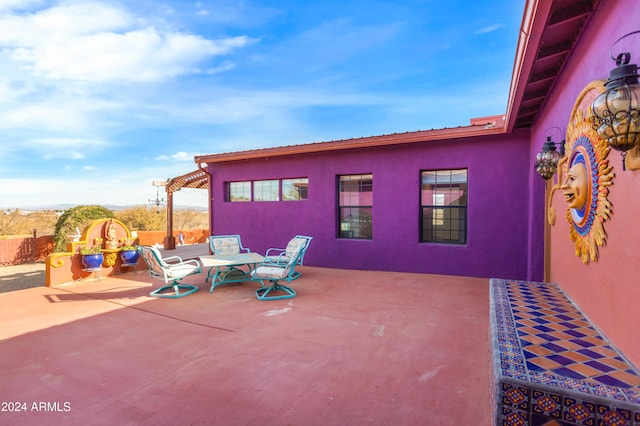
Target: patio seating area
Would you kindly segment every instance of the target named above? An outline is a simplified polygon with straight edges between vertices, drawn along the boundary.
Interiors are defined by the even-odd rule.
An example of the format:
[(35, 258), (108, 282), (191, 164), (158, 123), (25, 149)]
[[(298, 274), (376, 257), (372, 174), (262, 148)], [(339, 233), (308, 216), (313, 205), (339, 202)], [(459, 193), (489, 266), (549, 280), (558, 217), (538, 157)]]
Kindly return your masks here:
[[(292, 300), (258, 301), (254, 293), (260, 284), (252, 281), (222, 286), (213, 293), (199, 291), (181, 299), (152, 298), (149, 294), (153, 285), (148, 274), (124, 274), (93, 281), (76, 282), (57, 287), (39, 287), (0, 294), (4, 323), (0, 333), (0, 401), (18, 403), (22, 411), (0, 411), (2, 425), (49, 424), (223, 424), (300, 424), (309, 425), (408, 424), (490, 424), (493, 410), (490, 401), (489, 279), (405, 273), (361, 271), (299, 266), (303, 277), (291, 283), (298, 295)], [(208, 289), (204, 273), (185, 277), (184, 282)]]

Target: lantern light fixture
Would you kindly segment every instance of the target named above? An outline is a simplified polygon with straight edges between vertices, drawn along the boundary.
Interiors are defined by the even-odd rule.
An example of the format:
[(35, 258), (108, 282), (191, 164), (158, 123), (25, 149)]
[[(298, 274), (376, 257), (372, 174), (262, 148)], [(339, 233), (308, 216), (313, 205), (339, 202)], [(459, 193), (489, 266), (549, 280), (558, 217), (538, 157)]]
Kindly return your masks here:
[[(557, 172), (558, 162), (565, 154), (565, 142), (564, 138), (561, 142), (554, 142), (551, 136), (547, 136), (546, 141), (543, 145), (542, 151), (536, 155), (535, 169), (543, 179), (548, 180)], [(556, 129), (561, 130), (560, 128), (556, 127)]]
[(153, 184), (156, 188), (156, 197), (154, 201), (154, 199), (150, 199), (148, 200), (149, 204), (157, 206), (156, 207), (156, 213), (159, 214), (160, 212), (160, 206), (164, 204), (165, 202), (164, 198), (160, 198), (159, 187), (160, 186), (166, 186), (166, 182), (162, 182), (154, 181)]
[(613, 43), (610, 54), (611, 58), (616, 62), (616, 67), (610, 71), (610, 75), (605, 85), (606, 90), (596, 97), (592, 105), (593, 116), (591, 118), (592, 125), (602, 139), (606, 140), (611, 148), (621, 152), (624, 170), (626, 153), (640, 142), (640, 117), (639, 100), (640, 88), (637, 64), (630, 64), (630, 52), (622, 52), (614, 58), (613, 53), (613, 46), (623, 39), (640, 31), (634, 31), (623, 36)]

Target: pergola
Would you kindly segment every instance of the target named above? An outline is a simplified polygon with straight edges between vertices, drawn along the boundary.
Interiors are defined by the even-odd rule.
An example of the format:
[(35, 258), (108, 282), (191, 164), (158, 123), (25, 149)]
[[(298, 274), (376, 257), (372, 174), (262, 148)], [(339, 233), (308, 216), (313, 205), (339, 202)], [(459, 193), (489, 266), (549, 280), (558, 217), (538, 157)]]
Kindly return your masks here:
[(199, 169), (180, 176), (168, 179), (166, 182), (154, 183), (154, 185), (160, 186), (164, 186), (167, 194), (167, 232), (164, 241), (164, 248), (170, 250), (176, 248), (176, 241), (173, 235), (173, 194), (183, 188), (191, 188), (208, 190), (210, 183), (209, 175), (205, 169)]

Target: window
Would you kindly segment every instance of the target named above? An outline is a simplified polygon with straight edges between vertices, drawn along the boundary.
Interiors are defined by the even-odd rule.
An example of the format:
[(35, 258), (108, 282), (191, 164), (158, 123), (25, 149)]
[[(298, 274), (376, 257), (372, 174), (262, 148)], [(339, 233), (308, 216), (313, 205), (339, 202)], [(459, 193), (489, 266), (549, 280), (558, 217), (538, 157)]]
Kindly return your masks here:
[(306, 200), (308, 197), (308, 178), (300, 178), (296, 179), (283, 179), (281, 191), (282, 191), (282, 201), (291, 201)]
[(452, 170), (426, 171), (421, 172), (421, 242), (456, 243), (466, 243), (467, 213), (467, 169), (462, 169)]
[(245, 202), (254, 201), (258, 202), (265, 201), (277, 201), (281, 200), (288, 201), (293, 201), (306, 200), (308, 197), (308, 178), (296, 178), (294, 179), (278, 179), (254, 181), (226, 182), (226, 201), (231, 202)]
[(253, 201), (279, 201), (279, 180), (266, 180), (262, 181), (253, 181)]
[(251, 201), (251, 182), (245, 181), (247, 182), (229, 182), (228, 187), (228, 201), (235, 202), (246, 202)]
[(339, 237), (343, 238), (364, 239), (372, 239), (372, 174), (366, 174), (362, 175), (353, 175), (339, 176), (338, 181), (338, 223)]

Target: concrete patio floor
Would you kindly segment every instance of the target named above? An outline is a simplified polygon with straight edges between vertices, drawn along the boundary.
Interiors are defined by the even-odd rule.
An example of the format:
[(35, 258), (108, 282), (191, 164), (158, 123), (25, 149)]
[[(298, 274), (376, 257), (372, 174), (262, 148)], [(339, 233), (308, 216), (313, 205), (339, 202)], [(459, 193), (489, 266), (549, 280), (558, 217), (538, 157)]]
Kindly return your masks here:
[(488, 279), (387, 272), (353, 271), (303, 266), (303, 276), (292, 284), (299, 294), (293, 299), (267, 302), (255, 300), (257, 284), (249, 282), (219, 287), (211, 294), (202, 274), (184, 280), (199, 285), (200, 291), (181, 299), (156, 299), (148, 296), (151, 289), (159, 286), (144, 272), (126, 274), (95, 281), (76, 282), (55, 288), (37, 287), (0, 294), (2, 325), (0, 332), (0, 425), (62, 424), (73, 425), (116, 425), (137, 424), (162, 425), (491, 425), (490, 386), (489, 300)]

